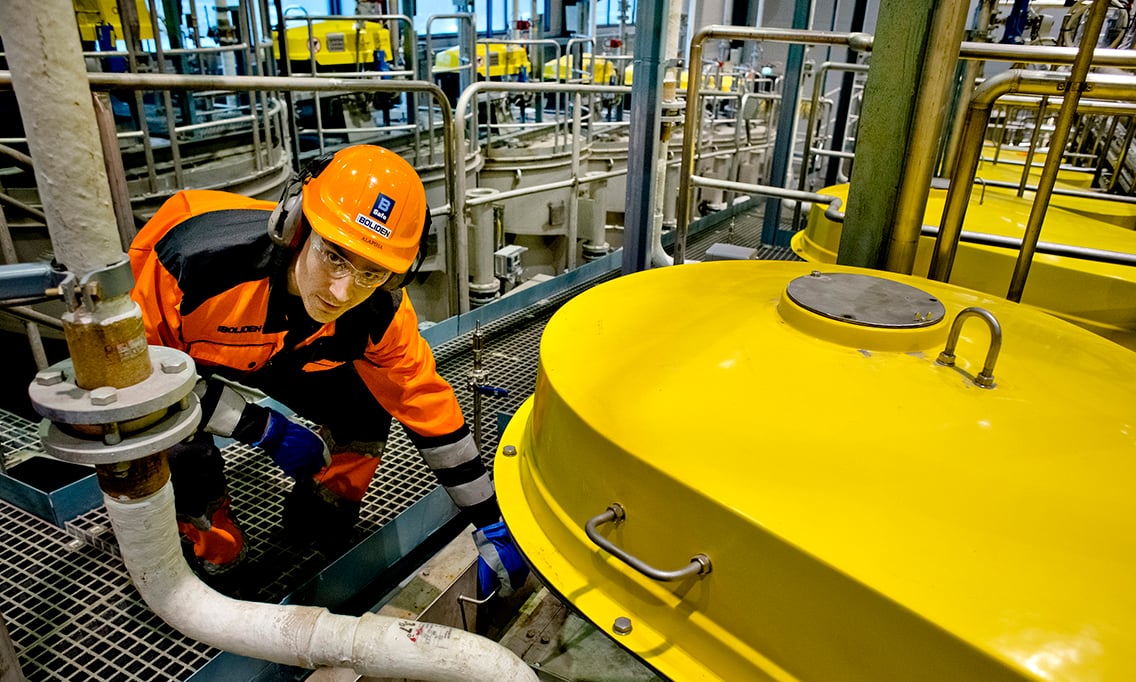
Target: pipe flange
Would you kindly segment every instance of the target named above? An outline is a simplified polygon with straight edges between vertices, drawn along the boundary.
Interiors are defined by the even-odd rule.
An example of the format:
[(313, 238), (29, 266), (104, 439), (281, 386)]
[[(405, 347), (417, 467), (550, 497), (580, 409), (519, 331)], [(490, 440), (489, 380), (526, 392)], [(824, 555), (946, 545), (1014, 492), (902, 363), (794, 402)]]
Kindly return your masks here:
[(59, 425), (47, 420), (40, 422), (39, 435), (45, 452), (59, 459), (77, 464), (98, 465), (134, 460), (165, 450), (193, 434), (201, 418), (201, 408), (197, 396), (190, 391), (185, 409), (173, 408), (160, 420), (148, 428), (133, 433), (123, 434), (119, 442), (111, 445), (97, 438), (84, 438), (64, 432)]
[(71, 359), (66, 359), (38, 373), (35, 380), (29, 387), (29, 395), (36, 411), (49, 420), (66, 424), (107, 424), (128, 421), (156, 413), (182, 401), (192, 390), (196, 381), (195, 365), (189, 355), (175, 349), (151, 345), (149, 349), (152, 371), (148, 378), (137, 384), (123, 388), (101, 387), (90, 390), (80, 388), (74, 382), (75, 370)]

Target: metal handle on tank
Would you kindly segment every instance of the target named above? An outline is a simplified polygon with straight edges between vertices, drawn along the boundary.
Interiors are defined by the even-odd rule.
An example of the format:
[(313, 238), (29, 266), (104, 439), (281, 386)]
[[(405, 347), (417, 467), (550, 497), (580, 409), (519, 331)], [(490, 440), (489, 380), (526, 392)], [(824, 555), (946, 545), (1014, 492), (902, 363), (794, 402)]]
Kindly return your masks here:
[(1000, 350), (1002, 342), (1002, 329), (999, 323), (991, 312), (983, 308), (975, 307), (969, 307), (962, 310), (953, 321), (945, 348), (939, 355), (936, 361), (940, 365), (955, 366), (955, 349), (960, 336), (962, 326), (966, 318), (974, 316), (979, 318), (986, 322), (990, 330), (991, 343), (982, 370), (973, 380), (976, 385), (983, 388), (991, 388), (995, 386), (993, 372)]
[(585, 526), (586, 535), (597, 545), (639, 572), (655, 580), (664, 581), (675, 581), (696, 575), (702, 576), (711, 573), (711, 562), (708, 556), (700, 553), (693, 556), (687, 566), (679, 570), (667, 571), (656, 569), (618, 547), (598, 533), (597, 529), (600, 525), (612, 522), (618, 523), (626, 520), (626, 514), (620, 503), (612, 503), (604, 512), (588, 520)]

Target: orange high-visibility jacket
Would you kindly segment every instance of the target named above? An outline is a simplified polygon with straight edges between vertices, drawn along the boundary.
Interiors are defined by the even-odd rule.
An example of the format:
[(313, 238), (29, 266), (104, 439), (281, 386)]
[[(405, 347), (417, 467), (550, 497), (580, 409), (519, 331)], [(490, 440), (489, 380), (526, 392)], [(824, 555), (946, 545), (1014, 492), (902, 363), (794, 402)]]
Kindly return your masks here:
[(132, 296), (140, 305), (149, 343), (181, 349), (194, 359), (203, 375), (217, 374), (261, 389), (308, 419), (330, 426), (337, 442), (386, 440), (391, 415), (404, 425), (419, 448), (444, 446), (469, 434), (451, 386), (438, 374), (430, 348), (418, 332), (416, 316), (407, 295), (378, 289), (364, 302), (331, 323), (320, 325), (307, 316), (298, 297), (287, 294), (287, 270), (294, 252), (273, 244), (266, 231), (273, 203), (218, 191), (186, 190), (172, 196), (134, 239), (129, 254), (136, 283)]

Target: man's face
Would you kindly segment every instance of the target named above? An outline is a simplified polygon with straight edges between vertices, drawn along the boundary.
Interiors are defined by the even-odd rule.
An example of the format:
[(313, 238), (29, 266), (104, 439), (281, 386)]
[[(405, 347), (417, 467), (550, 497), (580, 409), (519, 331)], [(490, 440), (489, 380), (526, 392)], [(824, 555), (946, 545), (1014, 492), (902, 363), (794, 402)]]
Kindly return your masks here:
[[(378, 286), (390, 276), (389, 272), (361, 257), (324, 240), (314, 232), (309, 232), (309, 236), (293, 262), (289, 274), (289, 292), (300, 297), (309, 316), (319, 323), (331, 322), (368, 298)], [(370, 286), (360, 286), (359, 279), (367, 281)]]

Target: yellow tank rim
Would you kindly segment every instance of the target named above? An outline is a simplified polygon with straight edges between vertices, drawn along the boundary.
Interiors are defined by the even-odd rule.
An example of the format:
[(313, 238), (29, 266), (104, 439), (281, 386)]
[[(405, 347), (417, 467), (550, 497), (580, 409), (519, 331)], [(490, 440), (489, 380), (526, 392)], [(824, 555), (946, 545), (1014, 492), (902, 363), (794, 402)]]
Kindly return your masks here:
[[(1136, 541), (1136, 354), (1032, 308), (954, 286), (893, 274), (824, 265), (822, 277), (857, 273), (913, 287), (944, 305), (941, 318), (917, 308), (919, 321), (895, 331), (840, 321), (844, 303), (827, 304), (823, 316), (786, 293), (790, 283), (808, 277), (815, 264), (751, 262), (689, 264), (626, 276), (583, 293), (560, 309), (545, 329), (535, 395), (512, 418), (496, 457), (495, 478), (503, 515), (522, 552), (548, 584), (609, 634), (617, 618), (630, 619), (631, 631), (613, 638), (670, 679), (1077, 680), (1136, 679)], [(710, 574), (670, 583), (648, 579), (588, 540), (584, 524), (614, 501), (625, 507), (627, 519), (602, 534), (653, 566), (674, 570), (702, 552), (713, 560)], [(991, 389), (974, 384), (990, 348), (989, 328), (977, 317), (962, 324), (954, 368), (935, 363), (959, 311), (978, 306), (994, 314), (1004, 334)]]

